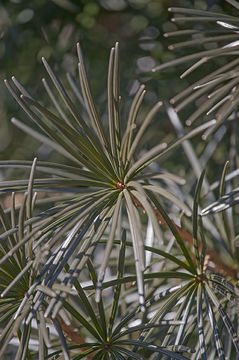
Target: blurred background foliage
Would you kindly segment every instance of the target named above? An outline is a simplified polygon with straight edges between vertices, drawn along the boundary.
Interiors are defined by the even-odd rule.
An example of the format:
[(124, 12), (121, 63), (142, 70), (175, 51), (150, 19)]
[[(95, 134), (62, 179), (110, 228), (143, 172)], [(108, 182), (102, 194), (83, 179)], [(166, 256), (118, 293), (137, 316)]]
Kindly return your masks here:
[[(35, 96), (39, 95), (44, 102), (43, 86), (40, 79), (46, 75), (41, 62), (42, 55), (46, 58), (60, 77), (65, 86), (67, 81), (64, 73), (69, 73), (77, 78), (76, 42), (80, 41), (83, 49), (93, 92), (103, 118), (107, 116), (105, 108), (107, 93), (106, 89), (108, 56), (111, 47), (116, 41), (120, 42), (121, 93), (123, 101), (131, 101), (130, 95), (134, 94), (139, 82), (147, 83), (147, 93), (144, 103), (144, 109), (140, 116), (147, 112), (148, 107), (160, 99), (167, 100), (196, 79), (194, 73), (186, 80), (179, 80), (180, 69), (171, 68), (165, 72), (151, 73), (152, 67), (178, 56), (182, 55), (184, 50), (173, 52), (168, 50), (168, 46), (172, 43), (172, 39), (164, 37), (163, 34), (178, 29), (177, 25), (171, 22), (167, 9), (171, 6), (205, 9), (220, 11), (226, 8), (230, 12), (232, 8), (222, 0), (97, 0), (35, 0), (30, 2), (26, 0), (9, 0), (0, 2), (0, 159), (32, 159), (35, 154), (41, 160), (49, 159), (55, 160), (53, 152), (45, 146), (41, 145), (18, 129), (11, 125), (10, 118), (19, 112), (18, 106), (9, 95), (2, 81), (14, 75)], [(175, 137), (174, 131), (167, 118), (166, 114), (161, 114), (154, 120), (154, 124), (144, 139), (145, 143), (150, 139), (150, 147), (164, 138), (168, 141)], [(185, 163), (182, 169), (182, 162), (187, 163), (186, 157), (182, 155), (179, 162), (179, 151), (171, 157), (166, 167), (172, 167), (183, 176), (188, 169)], [(211, 161), (221, 168), (226, 160), (224, 147), (225, 143), (221, 145), (221, 151), (215, 153)], [(219, 59), (206, 65), (212, 68), (223, 60)], [(19, 118), (24, 121), (28, 122), (24, 113), (20, 111)], [(201, 151), (203, 145), (197, 141), (196, 151)], [(7, 175), (0, 173), (0, 177)], [(182, 29), (185, 24), (180, 24)]]

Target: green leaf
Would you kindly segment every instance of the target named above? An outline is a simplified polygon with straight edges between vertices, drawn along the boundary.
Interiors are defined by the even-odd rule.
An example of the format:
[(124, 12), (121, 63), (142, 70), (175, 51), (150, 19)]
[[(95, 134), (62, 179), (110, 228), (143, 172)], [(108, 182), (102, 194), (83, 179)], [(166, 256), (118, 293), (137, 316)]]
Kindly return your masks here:
[(163, 103), (160, 101), (158, 102), (157, 102), (149, 112), (143, 121), (143, 122), (140, 127), (136, 134), (131, 146), (129, 148), (129, 152), (127, 158), (128, 163), (132, 158), (133, 154), (134, 154), (137, 147), (138, 146), (141, 139), (145, 133), (146, 129), (149, 125), (153, 118), (157, 112), (161, 107)]
[[(106, 323), (105, 312), (102, 298), (101, 296), (98, 302), (97, 302), (100, 318), (100, 320), (102, 331), (103, 336), (102, 336), (105, 341), (107, 340), (107, 328)], [(97, 275), (96, 273), (93, 265), (91, 259), (88, 259), (87, 264), (92, 282), (93, 282), (95, 289), (97, 289)]]
[(24, 96), (23, 99), (28, 103), (33, 106), (55, 126), (62, 137), (68, 143), (72, 143), (72, 147), (77, 147), (91, 162), (96, 164), (100, 168), (110, 174), (110, 169), (112, 172), (112, 168), (110, 164), (108, 159), (105, 154), (99, 146), (95, 149), (90, 142), (86, 140), (84, 136), (83, 136), (74, 129), (66, 125), (62, 120), (58, 118), (52, 113), (35, 101), (30, 98)]
[(138, 360), (145, 360), (145, 358), (139, 355), (134, 352), (123, 347), (117, 346), (114, 345), (114, 349), (118, 351), (118, 352), (126, 355), (130, 358), (132, 358)]
[[(218, 48), (220, 49), (215, 49), (202, 51), (198, 52), (188, 55), (182, 57), (178, 59), (176, 59), (169, 61), (168, 62), (157, 66), (152, 69), (153, 72), (161, 71), (171, 66), (175, 66), (200, 58), (200, 59), (205, 57), (223, 55), (231, 51), (231, 48)], [(234, 47), (234, 50), (237, 50), (239, 47), (239, 45)], [(219, 20), (218, 18), (215, 20)]]
[(59, 143), (50, 139), (39, 132), (24, 124), (20, 121), (15, 118), (12, 118), (11, 121), (12, 123), (23, 131), (27, 134), (50, 147), (52, 149), (56, 151), (60, 154), (77, 164), (81, 166), (81, 162), (77, 159)]
[(96, 291), (95, 296), (96, 302), (100, 302), (101, 295), (102, 283), (104, 279), (106, 268), (107, 267), (115, 236), (118, 221), (120, 210), (121, 210), (123, 193), (121, 192), (118, 197), (115, 207), (113, 211), (112, 220), (109, 236), (104, 254), (104, 256), (99, 270), (96, 287)]
[[(113, 335), (113, 337), (117, 338), (120, 336), (119, 333), (120, 332), (122, 328), (124, 328), (129, 321), (134, 318), (136, 314), (140, 311), (140, 307), (138, 306), (132, 311), (130, 311), (126, 314), (123, 317), (115, 328), (112, 335)], [(182, 287), (180, 286), (176, 286), (174, 287), (168, 288), (168, 289), (161, 292), (153, 296), (153, 297), (146, 301), (146, 307), (150, 309), (151, 305), (169, 295), (175, 292)], [(154, 324), (155, 322), (151, 321), (153, 322), (149, 322)]]
[(91, 320), (98, 332), (99, 333), (101, 333), (101, 328), (98, 321), (94, 310), (83, 289), (79, 281), (75, 280), (77, 281), (74, 281), (74, 285), (82, 302), (84, 305)]
[(117, 283), (114, 289), (114, 297), (112, 303), (108, 327), (108, 333), (111, 337), (114, 324), (117, 314), (118, 310), (122, 284), (119, 280), (123, 278), (124, 273), (125, 261), (126, 241), (126, 231), (124, 230), (122, 234), (122, 237), (120, 249), (118, 260), (117, 275)]
[(198, 284), (197, 295), (197, 323), (199, 338), (200, 349), (201, 355), (202, 360), (207, 360), (206, 351), (205, 341), (204, 328), (203, 317), (202, 298), (202, 286), (204, 286), (200, 283)]
[(178, 207), (183, 211), (184, 211), (187, 216), (191, 216), (192, 214), (192, 213), (189, 207), (183, 202), (171, 193), (168, 191), (159, 186), (149, 185), (143, 185), (143, 188), (150, 191), (154, 193), (157, 193), (170, 200), (171, 201)]
[(159, 202), (154, 195), (155, 194), (149, 193), (149, 196), (155, 205), (157, 209), (160, 213), (166, 222), (174, 237), (183, 255), (184, 255), (187, 262), (191, 269), (191, 272), (197, 274), (196, 269), (192, 259), (182, 239), (178, 233), (173, 223)]
[[(173, 359), (182, 360), (186, 360), (186, 358), (184, 356), (168, 351), (166, 347), (162, 347), (151, 344), (152, 343), (143, 342), (135, 340), (121, 340), (116, 343), (120, 345), (122, 344), (131, 345), (135, 345), (138, 347), (140, 347), (145, 348), (154, 352), (163, 354), (164, 355), (169, 356)], [(186, 346), (185, 349), (186, 351)], [(180, 348), (179, 346), (178, 348)]]
[(143, 98), (145, 94), (145, 85), (141, 85), (135, 95), (130, 108), (129, 116), (128, 116), (126, 129), (121, 143), (120, 155), (122, 158), (122, 163), (127, 165), (126, 161), (128, 156), (128, 152), (130, 151), (132, 141), (133, 133), (135, 126), (136, 117), (140, 106), (142, 102)]
[(130, 190), (133, 195), (140, 203), (143, 206), (144, 210), (147, 214), (152, 223), (153, 229), (158, 241), (162, 246), (163, 242), (161, 238), (161, 233), (159, 229), (159, 223), (152, 206), (149, 201), (148, 201), (146, 192), (144, 190), (144, 186), (134, 181), (132, 181), (128, 183), (128, 187), (132, 187), (136, 189), (136, 191), (132, 190)]
[(208, 128), (214, 125), (217, 122), (214, 120), (212, 120), (205, 123), (190, 131), (190, 132), (174, 141), (174, 142), (168, 145), (164, 143), (162, 144), (157, 145), (143, 155), (139, 160), (135, 162), (131, 168), (130, 168), (125, 176), (124, 182), (126, 183), (129, 180), (146, 167), (151, 163), (160, 157), (164, 156), (167, 153), (175, 148), (179, 145), (184, 141), (194, 136)]
[(77, 43), (77, 51), (79, 62), (78, 67), (81, 86), (83, 96), (85, 105), (88, 113), (91, 124), (95, 131), (98, 136), (98, 137), (105, 149), (109, 149), (109, 144), (104, 132), (101, 121), (100, 122), (99, 116), (95, 107), (87, 77), (82, 54), (80, 46), (80, 43)]
[(195, 287), (191, 292), (192, 293), (188, 292), (188, 294), (185, 298), (185, 305), (183, 309), (182, 325), (179, 326), (177, 330), (177, 334), (175, 342), (176, 345), (180, 344), (183, 338), (185, 331), (186, 328), (188, 324), (189, 320), (190, 313), (195, 303), (195, 294), (197, 290)]
[[(200, 194), (205, 174), (205, 170), (204, 170), (201, 175), (198, 181), (196, 188), (194, 197), (193, 210), (193, 242), (196, 260), (199, 267), (200, 264), (199, 251), (198, 229), (198, 209), (200, 198)], [(199, 270), (202, 271), (202, 269)]]
[(238, 354), (239, 352), (239, 340), (237, 335), (235, 331), (227, 313), (225, 313), (223, 309), (221, 304), (208, 285), (206, 283), (206, 289), (207, 293), (215, 307), (219, 313), (222, 320), (227, 330), (230, 335), (234, 345), (237, 352)]
[(214, 335), (214, 339), (216, 346), (217, 351), (219, 359), (220, 360), (225, 360), (225, 354), (224, 356), (223, 346), (220, 339), (220, 332), (217, 325), (214, 313), (206, 292), (204, 288), (204, 295), (206, 302), (209, 318)]
[(114, 81), (117, 81), (116, 77), (118, 77), (117, 70), (115, 67), (115, 63), (117, 55), (116, 54), (116, 49), (113, 47), (110, 54), (108, 70), (108, 114), (109, 128), (110, 144), (112, 156), (112, 160), (117, 174), (120, 176), (118, 171), (119, 167), (119, 146), (118, 137), (119, 133), (118, 118), (117, 114), (118, 114), (117, 104), (120, 99), (115, 97), (115, 86)]
[(138, 291), (139, 299), (139, 303), (142, 311), (145, 311), (144, 288), (143, 274), (144, 268), (144, 262), (143, 241), (141, 231), (141, 225), (138, 213), (135, 207), (131, 198), (130, 193), (126, 188), (123, 191), (126, 202), (126, 206), (129, 220), (130, 228), (132, 239), (134, 254), (135, 260), (135, 264), (137, 280)]
[(60, 325), (57, 319), (52, 319), (54, 327), (55, 327), (56, 331), (57, 331), (61, 346), (63, 355), (65, 360), (70, 360), (69, 353), (66, 340)]
[(20, 360), (25, 358), (29, 356), (29, 345), (30, 337), (31, 325), (28, 325), (24, 324), (23, 327), (23, 331), (19, 332), (20, 334), (18, 350), (16, 355), (15, 360)]
[(79, 313), (69, 302), (65, 301), (64, 304), (65, 309), (83, 326), (94, 336), (94, 338), (101, 342), (102, 338), (102, 334), (98, 332), (96, 328), (87, 321), (84, 316)]

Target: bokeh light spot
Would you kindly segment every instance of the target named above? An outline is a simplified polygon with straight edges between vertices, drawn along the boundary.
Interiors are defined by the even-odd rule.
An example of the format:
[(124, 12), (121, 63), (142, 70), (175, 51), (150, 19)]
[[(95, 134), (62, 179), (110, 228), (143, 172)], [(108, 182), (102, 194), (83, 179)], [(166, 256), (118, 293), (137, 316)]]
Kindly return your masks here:
[(18, 22), (24, 24), (22, 23), (26, 23), (28, 22), (32, 19), (34, 15), (34, 11), (31, 9), (28, 8), (23, 10), (17, 15), (17, 20)]

